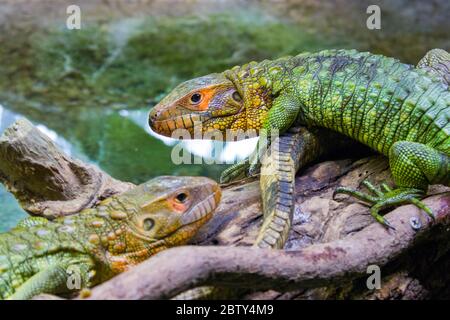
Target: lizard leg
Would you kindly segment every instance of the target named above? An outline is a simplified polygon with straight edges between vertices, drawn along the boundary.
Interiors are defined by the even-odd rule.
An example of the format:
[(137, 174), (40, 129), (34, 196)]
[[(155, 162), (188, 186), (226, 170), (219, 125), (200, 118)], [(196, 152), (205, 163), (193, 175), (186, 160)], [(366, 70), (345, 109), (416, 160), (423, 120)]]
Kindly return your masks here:
[(287, 96), (279, 96), (274, 100), (273, 105), (267, 117), (267, 119), (259, 133), (260, 135), (256, 149), (248, 158), (224, 170), (220, 178), (220, 183), (228, 183), (237, 180), (256, 175), (260, 171), (261, 165), (261, 161), (273, 140), (277, 139), (280, 135), (288, 130), (296, 119), (299, 109), (297, 99)]
[[(416, 197), (419, 197), (423, 195), (423, 190), (408, 188), (399, 188), (392, 190), (384, 184), (382, 184), (383, 191), (379, 190), (369, 182), (366, 180), (362, 182), (372, 194), (368, 194), (355, 190), (343, 187), (337, 188), (335, 193), (342, 193), (347, 194), (372, 205), (370, 212), (373, 217), (380, 223), (390, 228), (394, 228), (390, 224), (379, 212), (384, 209), (393, 206), (408, 203), (416, 204), (416, 200), (420, 202)], [(426, 207), (421, 203), (420, 208)]]
[(432, 211), (424, 204), (420, 200), (426, 193), (428, 185), (433, 184), (443, 184), (448, 185), (450, 178), (450, 157), (431, 147), (419, 143), (404, 141), (398, 141), (392, 145), (389, 154), (389, 161), (392, 174), (395, 182), (398, 187), (392, 190), (384, 184), (382, 185), (383, 191), (377, 189), (368, 182), (364, 182), (365, 185), (374, 195), (365, 194), (358, 191), (346, 188), (340, 188), (336, 189), (335, 193), (345, 193), (372, 204), (371, 213), (377, 221), (387, 226), (390, 226), (387, 220), (378, 214), (380, 210), (397, 205), (410, 203), (425, 211), (428, 215), (434, 219)]
[(295, 204), (295, 175), (299, 168), (316, 159), (320, 154), (321, 146), (319, 138), (313, 133), (302, 127), (292, 127), (284, 134), (273, 141), (271, 148), (267, 150), (262, 162), (260, 182), (264, 220), (254, 245), (263, 248), (272, 248), (279, 249), (283, 248), (287, 240), (292, 221)]
[(288, 238), (290, 227), (292, 222), (295, 205), (295, 176), (298, 170), (323, 155), (329, 155), (348, 147), (353, 142), (348, 139), (329, 130), (321, 128), (307, 128), (299, 126), (294, 126), (274, 141), (263, 157), (260, 178), (260, 186), (264, 218), (263, 224), (256, 240), (255, 245), (262, 248), (274, 248), (279, 249), (283, 248)]
[(79, 288), (70, 288), (68, 280), (70, 276), (68, 273), (69, 266), (65, 264), (55, 264), (37, 273), (30, 278), (16, 290), (14, 294), (7, 298), (10, 300), (23, 300), (30, 299), (36, 295), (43, 293), (54, 294), (66, 292), (76, 289), (80, 289), (89, 283), (89, 274), (87, 271), (89, 267), (88, 265), (82, 265), (76, 270), (80, 270), (79, 276)]
[[(258, 174), (260, 169), (260, 162), (257, 160), (259, 156), (257, 150), (259, 150), (259, 140), (258, 142), (257, 149), (247, 158), (229, 167), (223, 171), (220, 177), (220, 183), (228, 183), (239, 180), (251, 177)], [(251, 164), (254, 163), (254, 165)]]
[[(242, 178), (254, 175), (261, 169), (261, 188), (263, 200), (264, 222), (255, 245), (262, 247), (283, 247), (290, 228), (294, 207), (294, 200), (295, 174), (299, 167), (314, 157), (319, 152), (313, 152), (313, 147), (319, 148), (319, 144), (313, 134), (309, 133), (306, 129), (290, 128), (297, 116), (298, 108), (294, 98), (279, 97), (275, 99), (263, 129), (260, 133), (260, 138), (255, 152), (247, 159), (229, 168), (223, 172), (220, 179), (221, 183), (231, 182), (237, 178)], [(231, 290), (209, 287), (203, 287), (190, 290), (177, 296), (176, 299), (195, 298), (195, 299), (232, 297), (239, 296), (238, 290)], [(283, 198), (284, 203), (289, 213), (287, 215), (276, 207), (276, 201)], [(278, 175), (287, 181), (274, 182), (269, 191), (270, 178)], [(263, 157), (263, 164), (270, 164), (272, 159), (278, 162), (274, 171), (267, 166), (261, 167)], [(288, 131), (286, 135), (280, 137), (270, 135), (274, 129), (280, 132)], [(268, 154), (271, 140), (275, 140), (274, 148), (275, 152)], [(276, 197), (272, 198), (267, 192), (273, 192)], [(280, 221), (280, 216), (287, 218)], [(304, 136), (304, 142), (300, 139)], [(284, 189), (288, 186), (288, 191)], [(273, 241), (275, 235), (275, 243)]]
[(261, 167), (261, 160), (264, 156), (267, 149), (270, 146), (271, 142), (267, 135), (267, 131), (261, 130), (257, 145), (255, 149), (249, 157), (231, 166), (222, 172), (220, 179), (220, 183), (228, 183), (257, 175), (260, 171)]

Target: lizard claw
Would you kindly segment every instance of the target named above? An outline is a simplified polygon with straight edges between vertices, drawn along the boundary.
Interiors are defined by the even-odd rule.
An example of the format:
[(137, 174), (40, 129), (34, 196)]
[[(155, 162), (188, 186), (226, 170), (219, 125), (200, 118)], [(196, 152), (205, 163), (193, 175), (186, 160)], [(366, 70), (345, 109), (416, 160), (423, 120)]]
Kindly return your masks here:
[[(382, 221), (379, 221), (381, 224), (389, 229), (391, 229), (395, 231), (396, 230), (394, 226), (386, 219), (384, 217), (380, 216), (382, 219)], [(377, 220), (378, 222), (378, 219)]]
[(259, 168), (256, 169), (254, 173), (252, 170), (252, 167), (248, 162), (246, 159), (245, 161), (237, 163), (237, 164), (231, 166), (222, 172), (221, 176), (220, 177), (220, 183), (224, 184), (250, 177), (257, 174)]
[(379, 214), (379, 211), (389, 207), (410, 203), (425, 211), (428, 215), (434, 219), (434, 215), (430, 209), (417, 198), (423, 196), (424, 192), (423, 190), (408, 188), (403, 188), (391, 189), (386, 184), (382, 184), (382, 188), (379, 189), (367, 181), (363, 181), (363, 185), (369, 190), (371, 194), (364, 193), (353, 189), (342, 187), (336, 188), (333, 194), (333, 199), (337, 193), (342, 193), (347, 194), (372, 205), (370, 211), (371, 214), (377, 221), (390, 229), (396, 230), (384, 217)]
[(261, 162), (253, 155), (246, 159), (231, 166), (222, 172), (220, 179), (220, 183), (224, 184), (239, 180), (257, 175), (260, 171), (261, 167)]

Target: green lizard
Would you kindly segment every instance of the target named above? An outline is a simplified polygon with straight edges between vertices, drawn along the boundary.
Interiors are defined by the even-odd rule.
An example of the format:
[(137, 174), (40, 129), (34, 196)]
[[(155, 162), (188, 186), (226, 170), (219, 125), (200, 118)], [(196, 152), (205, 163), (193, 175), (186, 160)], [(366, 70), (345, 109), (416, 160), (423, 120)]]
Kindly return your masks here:
[[(260, 134), (259, 144), (265, 146), (272, 131), (278, 130), (281, 134), (278, 148), (280, 155), (273, 158), (281, 163), (271, 174), (265, 175), (261, 172), (262, 196), (265, 220), (257, 241), (260, 247), (281, 248), (287, 238), (293, 210), (293, 195), (295, 172), (307, 163), (322, 155), (340, 139), (339, 135), (358, 141), (389, 157), (390, 168), (397, 187), (393, 189), (384, 184), (380, 190), (368, 182), (364, 183), (373, 194), (366, 194), (358, 191), (340, 188), (335, 191), (353, 195), (371, 204), (371, 213), (376, 220), (390, 227), (388, 221), (378, 213), (385, 208), (406, 203), (413, 203), (431, 216), (432, 212), (420, 200), (425, 194), (429, 184), (450, 184), (450, 93), (440, 72), (432, 72), (439, 64), (448, 66), (450, 55), (443, 50), (436, 49), (429, 52), (417, 68), (392, 58), (354, 50), (328, 50), (316, 53), (305, 53), (272, 61), (253, 62), (224, 71), (187, 81), (181, 84), (150, 111), (149, 126), (158, 133), (169, 137), (177, 129), (186, 129), (192, 137), (196, 132), (209, 133), (219, 131), (224, 139), (235, 139), (239, 130), (254, 130)], [(254, 174), (260, 166), (263, 171), (270, 167), (270, 163), (262, 166), (256, 161), (261, 155), (258, 149), (247, 161), (234, 165), (223, 173), (222, 181), (227, 182), (237, 178)]]
[(220, 201), (221, 192), (218, 184), (208, 178), (198, 177), (158, 177), (127, 192), (104, 200), (95, 209), (86, 209), (77, 214), (50, 221), (40, 217), (29, 217), (20, 222), (17, 227), (6, 233), (0, 235), (0, 299), (28, 299), (40, 293), (50, 293), (59, 294), (90, 287), (107, 280), (141, 262), (160, 251), (170, 247), (186, 243), (211, 216)]

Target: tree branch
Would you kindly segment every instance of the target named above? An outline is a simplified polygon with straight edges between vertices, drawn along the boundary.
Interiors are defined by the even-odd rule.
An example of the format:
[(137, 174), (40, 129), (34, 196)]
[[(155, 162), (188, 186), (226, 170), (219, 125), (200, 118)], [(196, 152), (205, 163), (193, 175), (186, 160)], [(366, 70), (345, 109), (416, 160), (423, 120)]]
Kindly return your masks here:
[[(217, 249), (217, 247), (183, 247), (170, 249), (161, 253), (136, 267), (93, 289), (91, 299), (152, 299), (169, 298), (183, 291), (199, 285), (214, 285), (228, 287), (243, 287), (261, 290), (273, 289), (284, 291), (343, 283), (348, 280), (365, 274), (368, 265), (375, 264), (381, 267), (407, 250), (419, 239), (423, 239), (433, 230), (432, 226), (448, 226), (450, 221), (450, 192), (424, 200), (437, 215), (434, 223), (415, 207), (411, 205), (400, 207), (389, 213), (387, 217), (396, 230), (387, 230), (381, 225), (374, 223), (360, 231), (343, 239), (321, 244), (312, 245), (304, 249), (295, 251), (263, 250), (245, 247), (229, 247)], [(410, 220), (415, 218), (421, 226), (418, 230), (413, 229)]]
[(25, 119), (20, 119), (7, 129), (0, 138), (0, 180), (18, 199), (25, 210), (34, 215), (41, 215), (51, 218), (62, 215), (66, 215), (78, 212), (85, 208), (94, 206), (99, 200), (130, 189), (133, 185), (115, 180), (105, 173), (94, 166), (85, 164), (80, 161), (72, 159), (59, 150), (51, 140)]

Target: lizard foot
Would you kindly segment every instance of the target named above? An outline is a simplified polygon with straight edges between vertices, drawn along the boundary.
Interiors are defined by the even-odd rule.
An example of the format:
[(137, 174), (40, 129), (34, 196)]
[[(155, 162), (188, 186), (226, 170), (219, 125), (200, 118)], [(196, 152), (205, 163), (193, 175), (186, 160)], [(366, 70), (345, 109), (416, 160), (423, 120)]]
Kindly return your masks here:
[(220, 183), (228, 183), (246, 178), (248, 178), (259, 174), (261, 165), (260, 161), (253, 161), (252, 159), (255, 155), (251, 154), (249, 158), (235, 164), (223, 171), (220, 177)]
[(261, 167), (261, 161), (266, 155), (267, 149), (270, 145), (270, 142), (265, 135), (262, 135), (258, 141), (256, 148), (250, 155), (249, 157), (242, 161), (238, 163), (231, 166), (223, 171), (220, 177), (220, 183), (228, 183), (250, 177), (254, 176), (260, 173)]
[(368, 181), (366, 180), (362, 182), (370, 192), (372, 194), (365, 193), (355, 190), (343, 187), (340, 187), (335, 190), (334, 194), (341, 193), (347, 194), (368, 203), (372, 205), (370, 212), (373, 217), (380, 223), (392, 229), (396, 229), (383, 217), (378, 212), (389, 207), (410, 203), (415, 205), (419, 208), (423, 210), (434, 220), (434, 216), (431, 210), (423, 202), (419, 200), (425, 193), (423, 190), (411, 188), (401, 188), (392, 189), (384, 183), (381, 186), (381, 190), (374, 186)]
[(223, 171), (220, 177), (220, 183), (228, 183), (257, 175), (259, 173), (260, 165), (251, 165), (247, 159), (243, 161), (233, 165)]

